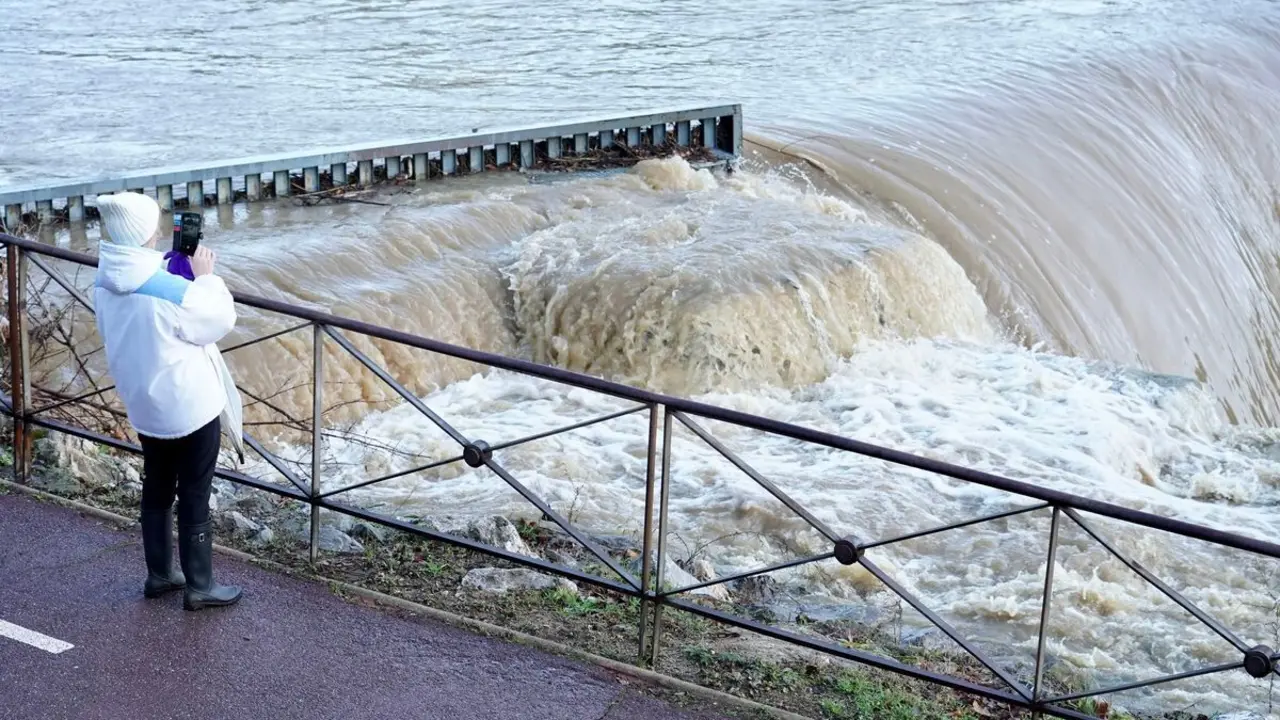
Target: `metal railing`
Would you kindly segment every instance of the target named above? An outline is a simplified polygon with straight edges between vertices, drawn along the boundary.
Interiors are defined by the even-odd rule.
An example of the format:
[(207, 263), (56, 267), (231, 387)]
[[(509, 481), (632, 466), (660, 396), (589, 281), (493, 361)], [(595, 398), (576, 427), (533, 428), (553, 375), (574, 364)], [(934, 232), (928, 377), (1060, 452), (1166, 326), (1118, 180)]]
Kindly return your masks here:
[[(1041, 487), (984, 472), (766, 418), (636, 388), (550, 366), (466, 348), (269, 299), (236, 293), (236, 303), (302, 322), (224, 350), (229, 352), (309, 328), (313, 335), (311, 453), (311, 479), (307, 483), (247, 432), (246, 445), (289, 481), (283, 486), (221, 467), (216, 473), (222, 478), (308, 504), (311, 509), (311, 554), (317, 553), (321, 508), (582, 582), (640, 600), (639, 662), (656, 662), (661, 641), (663, 609), (670, 607), (823, 653), (1048, 715), (1081, 720), (1092, 717), (1067, 703), (1216, 673), (1243, 670), (1256, 679), (1278, 674), (1280, 655), (1265, 645), (1248, 642), (1107, 539), (1084, 513), (1272, 558), (1280, 558), (1280, 545)], [(1047, 692), (1045, 678), (1047, 629), (1050, 622), (1060, 530), (1068, 522), (1083, 530), (1109, 553), (1235, 649), (1238, 660), (1145, 680), (1085, 691), (1054, 694)], [(1034, 513), (1050, 514), (1034, 667), (1026, 679), (990, 657), (866, 554), (870, 551), (939, 533)], [(718, 440), (700, 421), (715, 421), (837, 450), (1006, 492), (1026, 500), (1025, 506), (887, 538), (872, 539), (840, 534)], [(926, 669), (818, 636), (807, 635), (677, 597), (694, 591), (834, 559), (843, 566), (859, 565), (990, 671), (999, 683), (989, 686), (959, 676)], [(674, 588), (664, 582), (670, 532), (672, 437), (677, 422), (747, 476), (830, 544), (826, 552)], [(495, 452), (626, 416), (647, 413), (648, 426), (641, 568), (638, 578), (583, 531), (526, 486), (494, 457)], [(629, 408), (498, 445), (465, 435), (356, 346), (351, 335), (380, 340), (627, 400)], [(418, 472), (458, 462), (493, 473), (593, 555), (614, 578), (505, 550), (339, 501), (343, 494)], [(325, 372), (323, 342), (326, 338), (362, 365), (453, 440), (458, 452), (441, 460), (326, 491), (321, 487), (321, 421)], [(97, 265), (94, 257), (0, 233), (6, 251), (11, 393), (3, 399), (3, 413), (14, 420), (14, 473), (22, 483), (31, 468), (31, 430), (37, 427), (69, 434), (133, 453), (141, 453), (138, 445), (44, 416), (49, 410), (101, 396), (110, 387), (32, 408), (24, 319), (28, 260), (89, 310), (93, 308), (82, 292), (46, 259), (51, 258), (83, 266)]]
[[(377, 176), (391, 180), (403, 174), (416, 180), (462, 172), (482, 172), (488, 165), (500, 168), (533, 168), (540, 159), (585, 154), (594, 149), (607, 149), (616, 145), (630, 148), (697, 145), (721, 153), (721, 157), (740, 155), (743, 141), (742, 106), (735, 104), (635, 113), (619, 117), (572, 120), (542, 127), (503, 129), (453, 137), (388, 141), (225, 160), (208, 165), (155, 168), (124, 175), (82, 179), (55, 184), (0, 189), (0, 207), (4, 207), (3, 223), (14, 233), (22, 223), (25, 207), (32, 207), (40, 224), (50, 221), (60, 209), (71, 222), (85, 219), (85, 199), (99, 194), (153, 189), (162, 210), (174, 209), (175, 187), (186, 189), (187, 206), (198, 207), (205, 202), (204, 181), (216, 181), (213, 202), (222, 205), (241, 199), (249, 201), (288, 196), (293, 191), (295, 171), (301, 173), (301, 191), (320, 191), (322, 174), (331, 186), (346, 186), (353, 171), (357, 185), (370, 186)], [(270, 177), (264, 189), (263, 175)]]

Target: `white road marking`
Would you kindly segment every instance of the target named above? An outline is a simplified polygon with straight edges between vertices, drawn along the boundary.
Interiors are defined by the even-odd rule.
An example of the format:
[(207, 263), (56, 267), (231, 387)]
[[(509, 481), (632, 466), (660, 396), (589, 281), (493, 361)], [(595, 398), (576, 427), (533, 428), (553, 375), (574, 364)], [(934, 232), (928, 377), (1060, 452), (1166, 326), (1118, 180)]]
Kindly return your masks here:
[(2, 620), (0, 620), (0, 636), (7, 637), (32, 646), (53, 654), (61, 653), (74, 647), (74, 645)]

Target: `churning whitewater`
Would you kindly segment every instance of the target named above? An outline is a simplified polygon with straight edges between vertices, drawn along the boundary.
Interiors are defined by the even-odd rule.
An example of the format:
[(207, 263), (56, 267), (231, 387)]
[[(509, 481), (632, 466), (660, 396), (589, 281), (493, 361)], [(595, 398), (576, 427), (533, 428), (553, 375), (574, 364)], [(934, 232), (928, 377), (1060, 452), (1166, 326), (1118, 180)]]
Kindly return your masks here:
[[(917, 223), (898, 222), (852, 193), (814, 187), (795, 165), (758, 162), (727, 176), (673, 159), (645, 162), (623, 175), (541, 184), (485, 182), (406, 195), (387, 211), (363, 213), (363, 237), (327, 251), (328, 261), (368, 270), (344, 275), (362, 291), (312, 302), (399, 328), (654, 388), (1137, 508), (1267, 538), (1280, 530), (1274, 508), (1280, 500), (1280, 434), (1262, 427), (1230, 424), (1222, 400), (1195, 379), (1028, 346), (1006, 314), (991, 311), (965, 269)], [(1230, 661), (1235, 652), (1073, 527), (1063, 529), (1050, 656), (1116, 683)], [(872, 557), (999, 658), (1030, 660), (1039, 616), (1049, 514), (1043, 512), (874, 551)], [(711, 422), (712, 433), (840, 533), (875, 540), (1030, 504), (1000, 493)], [(672, 532), (678, 557), (704, 545), (719, 574), (728, 574), (825, 551), (826, 541), (679, 425), (673, 447)], [(502, 443), (622, 410), (622, 401), (378, 342), (357, 342), (467, 436)], [(497, 453), (505, 467), (556, 507), (598, 533), (639, 535), (643, 509), (647, 419), (635, 415)], [(326, 351), (330, 421), (352, 438), (330, 443), (326, 487), (336, 488), (456, 455), (455, 443), (337, 347)], [(1231, 627), (1267, 636), (1276, 586), (1266, 565), (1155, 534), (1104, 524), (1112, 539)], [(401, 516), (492, 513), (537, 520), (538, 512), (493, 475), (454, 464), (360, 490), (361, 505)], [(840, 617), (889, 602), (892, 596), (871, 577), (829, 561), (775, 576), (806, 615)], [(310, 339), (300, 332), (271, 345), (236, 352), (234, 367), (259, 392), (296, 385), (273, 399), (277, 407), (305, 416)], [(1185, 688), (1175, 684), (1145, 701), (1233, 707), (1257, 685), (1230, 675)], [(306, 256), (280, 252), (276, 279), (302, 273)], [(261, 317), (246, 338), (284, 325)], [(375, 248), (392, 263), (358, 262)], [(908, 609), (904, 621), (921, 629), (928, 623)], [(281, 378), (284, 367), (298, 368), (292, 383)], [(304, 442), (291, 455), (306, 460)]]
[[(1280, 219), (1280, 6), (1264, 0), (1166, 2), (1074, 0), (893, 0), (664, 3), (661, 14), (611, 2), (558, 11), (556, 32), (528, 33), (526, 6), (510, 2), (380, 6), (346, 0), (301, 4), (232, 0), (190, 19), (199, 29), (174, 38), (162, 18), (138, 17), (146, 37), (100, 36), (49, 0), (0, 3), (0, 21), (18, 45), (0, 56), (0, 73), (31, 77), (0, 122), (0, 181), (5, 184), (287, 149), (705, 101), (708, 87), (745, 104), (749, 135), (743, 166), (728, 174), (673, 160), (647, 161), (624, 173), (554, 180), (499, 173), (391, 191), (382, 206), (295, 207), (281, 203), (208, 210), (207, 225), (233, 287), (470, 347), (512, 355), (723, 405), (1118, 504), (1268, 539), (1280, 532)], [(1048, 659), (1111, 685), (1240, 659), (1237, 653), (1069, 523), (1063, 525)], [(995, 657), (1025, 661), (1034, 656), (1050, 517), (1042, 511), (871, 551), (872, 558)], [(1029, 504), (992, 491), (710, 422), (709, 431), (837, 531), (871, 541)], [(681, 557), (700, 549), (722, 575), (827, 550), (826, 541), (678, 424), (672, 450), (672, 550)], [(626, 402), (354, 336), (353, 342), (465, 434), (496, 444), (627, 408)], [(648, 423), (641, 413), (496, 453), (501, 463), (556, 508), (597, 533), (640, 533)], [(326, 346), (327, 490), (455, 455), (456, 445), (332, 342)], [(1277, 564), (1110, 523), (1098, 523), (1110, 539), (1243, 637), (1277, 646)], [(536, 518), (536, 511), (497, 477), (456, 464), (360, 489), (361, 505), (396, 515), (503, 514)], [(229, 355), (243, 388), (296, 417), (310, 414), (311, 335), (300, 331)], [(852, 616), (891, 601), (876, 579), (830, 561), (776, 574), (788, 601), (811, 618)], [(1269, 711), (1269, 687), (1237, 671), (1120, 696), (1132, 708)], [(286, 318), (245, 315), (238, 340), (289, 326)], [(301, 462), (309, 452), (298, 433), (280, 428), (271, 446)], [(281, 413), (260, 402), (247, 409), (250, 427), (273, 433)], [(371, 49), (358, 64), (333, 59), (332, 36)], [(202, 87), (176, 107), (164, 82)], [(92, 248), (94, 236), (75, 229), (52, 240)], [(265, 464), (246, 471), (284, 483)], [(902, 622), (923, 629), (928, 622), (908, 610)], [(141, 66), (156, 82), (135, 82)]]

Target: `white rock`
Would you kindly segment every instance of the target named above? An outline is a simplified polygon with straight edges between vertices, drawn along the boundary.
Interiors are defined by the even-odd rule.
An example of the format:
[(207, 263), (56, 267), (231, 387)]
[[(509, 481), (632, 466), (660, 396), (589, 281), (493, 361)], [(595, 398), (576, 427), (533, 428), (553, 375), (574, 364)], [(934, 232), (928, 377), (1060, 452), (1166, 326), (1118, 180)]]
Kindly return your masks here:
[(270, 527), (263, 527), (250, 539), (254, 544), (264, 545), (269, 544), (274, 541), (274, 533)]
[(493, 516), (480, 519), (470, 519), (451, 516), (442, 516), (424, 519), (423, 525), (443, 533), (471, 539), (512, 553), (530, 557), (538, 557), (520, 536), (516, 526), (505, 517)]
[[(697, 584), (702, 581), (683, 569), (669, 555), (665, 560), (663, 571), (663, 583), (671, 589), (676, 589)], [(691, 595), (700, 596), (719, 601), (729, 601), (730, 594), (723, 584), (718, 584), (692, 591), (687, 594)]]
[(354, 537), (358, 539), (379, 541), (377, 542), (383, 542), (389, 537), (390, 531), (387, 527), (376, 523), (357, 520), (352, 526), (349, 532)]
[(462, 581), (462, 588), (501, 594), (514, 590), (539, 590), (559, 588), (578, 594), (578, 589), (576, 584), (566, 579), (551, 576), (525, 569), (476, 568), (468, 572)]
[(481, 542), (504, 550), (508, 552), (531, 557), (536, 556), (520, 535), (515, 525), (509, 520), (500, 516), (493, 516), (488, 518), (474, 522), (469, 529), (472, 537)]
[(699, 558), (694, 560), (689, 568), (691, 574), (700, 581), (708, 581), (716, 577), (716, 573), (714, 567), (709, 561), (704, 558)]
[(218, 528), (221, 532), (239, 535), (252, 535), (262, 531), (262, 526), (239, 512), (235, 511), (230, 511), (218, 515)]
[(346, 553), (356, 553), (363, 552), (363, 545), (345, 533), (330, 525), (325, 525), (320, 528), (319, 539), (319, 549), (329, 552)]

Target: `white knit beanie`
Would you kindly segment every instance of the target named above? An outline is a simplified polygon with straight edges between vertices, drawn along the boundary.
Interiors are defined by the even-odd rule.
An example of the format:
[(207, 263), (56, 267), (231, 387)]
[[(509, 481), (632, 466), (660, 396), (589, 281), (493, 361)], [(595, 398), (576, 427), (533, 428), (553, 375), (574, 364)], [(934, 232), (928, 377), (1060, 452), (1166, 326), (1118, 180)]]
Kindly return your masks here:
[(125, 192), (112, 195), (101, 195), (97, 197), (97, 205), (106, 234), (103, 240), (114, 244), (128, 246), (143, 246), (154, 236), (158, 227), (160, 212), (158, 205), (155, 200), (141, 193)]

